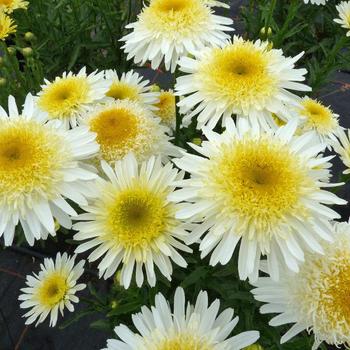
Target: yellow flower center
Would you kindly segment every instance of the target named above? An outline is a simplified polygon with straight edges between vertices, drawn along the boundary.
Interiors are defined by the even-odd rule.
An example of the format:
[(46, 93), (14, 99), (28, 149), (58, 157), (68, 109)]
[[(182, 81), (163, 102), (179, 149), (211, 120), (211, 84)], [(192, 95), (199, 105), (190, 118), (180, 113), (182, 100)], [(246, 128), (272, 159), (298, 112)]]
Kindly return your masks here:
[(212, 346), (207, 343), (207, 341), (199, 339), (189, 334), (180, 334), (175, 338), (168, 340), (166, 340), (159, 345), (156, 349), (157, 350), (212, 350), (213, 348)]
[(198, 32), (202, 29), (202, 25), (208, 22), (210, 14), (210, 9), (204, 4), (202, 0), (152, 0), (149, 7), (146, 7), (140, 15), (140, 22), (145, 24), (148, 30), (175, 39), (187, 37), (191, 37), (194, 32)]
[(252, 42), (238, 42), (227, 46), (223, 49), (217, 48), (212, 51), (211, 56), (206, 58), (201, 64), (198, 71), (197, 78), (202, 87), (201, 92), (210, 99), (214, 98), (224, 102), (228, 106), (241, 113), (251, 108), (256, 108), (256, 106), (265, 106), (271, 97), (278, 91), (277, 78), (270, 73), (268, 68), (270, 56), (268, 51), (256, 48)]
[(109, 90), (106, 94), (106, 96), (114, 98), (116, 100), (120, 100), (129, 99), (133, 101), (138, 101), (139, 99), (138, 89), (125, 83), (116, 81), (112, 83)]
[(41, 305), (51, 308), (61, 302), (65, 297), (68, 290), (67, 277), (57, 272), (53, 272), (43, 280), (41, 285), (38, 290), (38, 298)]
[(121, 245), (126, 249), (149, 248), (153, 241), (159, 237), (165, 234), (169, 219), (169, 207), (165, 205), (165, 197), (145, 187), (136, 184), (131, 188), (116, 192), (112, 199), (107, 203), (106, 210), (106, 238), (116, 243)]
[(95, 116), (90, 120), (90, 130), (96, 133), (97, 137), (96, 139), (100, 146), (100, 150), (104, 159), (108, 161), (113, 161), (121, 158), (128, 153), (128, 152), (133, 146), (134, 140), (139, 131), (139, 128), (137, 116), (127, 109), (122, 107), (111, 107), (105, 110), (104, 110)]
[(89, 102), (89, 97), (90, 87), (86, 78), (80, 77), (69, 77), (67, 78), (63, 78), (44, 88), (43, 93), (39, 98), (38, 103), (39, 107), (48, 113), (51, 118), (56, 118), (61, 119), (68, 118), (73, 115), (79, 113), (83, 104)]
[(307, 118), (306, 123), (306, 128), (314, 128), (320, 133), (328, 133), (334, 131), (338, 125), (338, 123), (331, 110), (320, 103), (314, 100), (310, 99), (305, 99), (302, 103), (301, 115)]
[[(243, 233), (249, 231), (252, 236), (259, 231), (259, 237), (253, 237), (261, 241), (270, 240), (274, 227), (280, 224), (287, 215), (300, 214), (302, 207), (299, 201), (309, 183), (307, 171), (303, 166), (297, 156), (293, 155), (286, 146), (277, 141), (272, 143), (266, 136), (259, 139), (236, 140), (232, 144), (223, 146), (219, 156), (214, 161), (212, 167), (212, 179), (208, 179), (211, 183), (213, 179), (217, 194), (223, 201), (223, 210), (228, 217), (233, 214), (238, 219), (237, 230)], [(248, 228), (252, 226), (252, 231)]]
[(160, 99), (160, 100), (156, 105), (157, 109), (156, 114), (163, 122), (167, 124), (171, 124), (175, 122), (176, 109), (175, 100), (175, 96), (172, 92), (168, 91), (161, 92)]
[(6, 202), (15, 206), (25, 199), (26, 196), (45, 194), (47, 196), (54, 195), (55, 184), (62, 180), (63, 176), (59, 171), (70, 154), (61, 137), (50, 129), (33, 121), (27, 121), (23, 119), (19, 119), (9, 122), (0, 124), (0, 203)]
[(13, 0), (0, 0), (0, 5), (2, 5), (6, 6), (6, 7), (11, 5), (13, 4)]

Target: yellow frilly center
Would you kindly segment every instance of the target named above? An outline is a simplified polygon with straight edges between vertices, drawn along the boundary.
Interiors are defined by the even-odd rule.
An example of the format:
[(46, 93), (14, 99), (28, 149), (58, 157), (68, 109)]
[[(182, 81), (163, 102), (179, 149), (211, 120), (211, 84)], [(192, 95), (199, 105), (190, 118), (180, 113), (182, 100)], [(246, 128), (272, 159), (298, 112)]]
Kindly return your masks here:
[(57, 272), (53, 272), (46, 277), (42, 282), (38, 290), (38, 297), (40, 304), (48, 308), (52, 308), (58, 304), (63, 300), (64, 300), (68, 290), (67, 277)]
[(111, 241), (127, 250), (138, 250), (149, 249), (154, 240), (165, 234), (168, 225), (170, 212), (163, 195), (155, 192), (147, 187), (140, 184), (135, 184), (134, 186), (114, 193), (112, 198), (106, 204), (106, 239)]
[(192, 335), (188, 334), (181, 334), (176, 337), (175, 338), (163, 341), (156, 349), (157, 350), (212, 350), (213, 346), (209, 345), (207, 341), (206, 340), (202, 340)]
[(176, 113), (176, 102), (175, 95), (170, 91), (162, 91), (159, 97), (160, 99), (156, 106), (158, 109), (155, 113), (161, 120), (164, 124), (169, 125), (173, 125), (175, 121)]
[(139, 100), (139, 96), (138, 91), (136, 87), (121, 81), (116, 81), (111, 84), (111, 85), (109, 89), (106, 94), (106, 96), (114, 98), (116, 100), (121, 100), (128, 99), (133, 101), (137, 101)]
[(50, 118), (64, 119), (75, 115), (79, 113), (82, 105), (89, 102), (90, 85), (85, 77), (71, 76), (73, 77), (62, 78), (54, 82), (43, 89), (42, 94), (39, 98), (38, 103), (40, 108), (49, 114)]
[(204, 60), (200, 64), (196, 78), (201, 84), (203, 93), (211, 98), (216, 98), (240, 113), (247, 111), (251, 108), (258, 108), (255, 106), (265, 107), (270, 98), (275, 94), (278, 89), (277, 78), (269, 70), (269, 62), (270, 56), (268, 50), (255, 47), (253, 43), (248, 41), (236, 42), (223, 48), (217, 48), (213, 49), (210, 55)]
[(28, 1), (20, 0), (0, 0), (0, 10), (1, 10), (8, 13), (12, 13), (14, 10), (19, 9), (25, 9), (28, 7), (29, 3)]
[(238, 220), (237, 229), (242, 235), (248, 231), (250, 236), (258, 232), (258, 237), (253, 237), (262, 242), (270, 240), (270, 235), (274, 233), (274, 228), (283, 222), (286, 217), (295, 213), (305, 212), (305, 208), (300, 204), (300, 199), (309, 184), (307, 170), (303, 166), (297, 156), (293, 155), (286, 146), (277, 141), (274, 142), (265, 137), (258, 139), (248, 138), (241, 140), (236, 140), (230, 144), (223, 145), (220, 154), (212, 163), (210, 184), (213, 180), (217, 195), (224, 200), (223, 207), (229, 218), (233, 214)]
[(149, 6), (144, 9), (140, 16), (140, 20), (150, 31), (159, 33), (163, 36), (168, 36), (173, 39), (176, 39), (186, 37), (190, 37), (194, 32), (198, 32), (201, 27), (206, 24), (209, 19), (210, 13), (210, 9), (200, 0), (152, 0)]

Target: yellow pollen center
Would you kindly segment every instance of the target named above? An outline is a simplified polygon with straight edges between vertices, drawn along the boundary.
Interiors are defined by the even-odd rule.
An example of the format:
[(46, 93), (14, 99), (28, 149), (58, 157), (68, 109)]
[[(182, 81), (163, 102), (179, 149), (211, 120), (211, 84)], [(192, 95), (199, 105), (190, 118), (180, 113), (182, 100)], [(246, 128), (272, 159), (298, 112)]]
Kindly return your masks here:
[(57, 174), (57, 170), (61, 168), (69, 155), (68, 150), (64, 148), (64, 143), (60, 136), (44, 126), (32, 121), (27, 121), (23, 119), (18, 120), (11, 122), (3, 123), (0, 127), (0, 203), (6, 202), (16, 206), (25, 200), (26, 196), (32, 196), (45, 194), (46, 196), (54, 195), (55, 184), (62, 180), (62, 174)]
[(66, 277), (56, 272), (54, 272), (44, 279), (41, 285), (38, 290), (38, 297), (40, 304), (51, 308), (59, 303), (65, 299), (66, 294), (68, 290), (68, 286)]
[[(307, 170), (303, 168), (299, 159), (288, 150), (286, 146), (278, 142), (273, 142), (263, 137), (259, 139), (238, 140), (229, 145), (224, 145), (217, 159), (214, 159), (212, 172), (217, 195), (224, 200), (223, 210), (229, 216), (233, 214), (239, 221), (237, 228), (243, 232), (259, 232), (259, 240), (263, 241), (271, 235), (275, 226), (281, 224), (286, 216), (300, 211), (302, 207), (299, 201), (308, 183)], [(248, 230), (251, 225), (254, 230)]]
[(212, 346), (207, 343), (207, 341), (203, 340), (200, 339), (188, 334), (182, 334), (175, 337), (177, 338), (166, 340), (159, 345), (156, 350), (212, 350), (213, 348)]
[(211, 56), (202, 62), (199, 68), (196, 79), (199, 81), (202, 87), (201, 92), (210, 99), (218, 99), (235, 110), (238, 113), (242, 113), (258, 105), (264, 107), (275, 93), (278, 89), (277, 78), (269, 72), (269, 52), (256, 48), (251, 41), (229, 45), (222, 49), (213, 49)]
[(14, 0), (0, 0), (0, 5), (8, 6), (12, 5), (13, 1)]
[(144, 24), (150, 31), (178, 41), (180, 37), (182, 41), (184, 37), (192, 37), (195, 33), (202, 32), (203, 26), (208, 22), (210, 15), (210, 9), (206, 6), (202, 0), (152, 0), (149, 7), (146, 7), (140, 16), (140, 22)]
[(168, 222), (169, 209), (165, 204), (165, 198), (157, 194), (146, 188), (136, 185), (132, 188), (123, 190), (115, 194), (114, 198), (107, 206), (106, 232), (109, 239), (121, 245), (126, 249), (141, 248), (146, 248), (150, 246), (155, 239), (165, 234)]
[(160, 101), (155, 105), (158, 109), (156, 112), (157, 116), (160, 117), (161, 120), (166, 123), (170, 123), (174, 122), (176, 112), (175, 97), (173, 93), (165, 91), (160, 94)]
[(106, 96), (114, 98), (116, 100), (120, 100), (129, 99), (133, 101), (138, 101), (139, 99), (139, 95), (137, 89), (134, 87), (122, 82), (114, 82), (110, 87), (109, 91), (106, 94)]
[(90, 120), (90, 130), (96, 133), (97, 137), (96, 139), (100, 146), (100, 150), (104, 159), (108, 161), (112, 161), (120, 155), (124, 155), (131, 148), (139, 129), (137, 116), (127, 109), (120, 107), (111, 107), (99, 113)]
[(82, 77), (70, 77), (66, 78), (63, 78), (44, 88), (42, 95), (39, 98), (38, 103), (39, 107), (48, 113), (51, 118), (55, 118), (62, 119), (67, 118), (80, 112), (81, 108), (84, 104), (89, 102), (89, 97), (90, 87), (86, 79)]

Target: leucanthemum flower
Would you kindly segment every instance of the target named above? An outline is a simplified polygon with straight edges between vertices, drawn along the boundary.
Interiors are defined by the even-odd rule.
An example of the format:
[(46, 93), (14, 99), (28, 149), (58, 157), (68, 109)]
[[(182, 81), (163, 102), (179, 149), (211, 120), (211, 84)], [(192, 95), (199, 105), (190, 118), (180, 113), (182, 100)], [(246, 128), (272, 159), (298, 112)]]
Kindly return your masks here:
[(143, 161), (153, 155), (162, 155), (165, 161), (169, 155), (179, 155), (178, 149), (169, 142), (170, 138), (167, 135), (168, 128), (160, 124), (159, 118), (155, 118), (149, 110), (141, 104), (128, 100), (118, 100), (97, 106), (86, 117), (85, 121), (91, 131), (97, 134), (97, 141), (100, 147), (99, 159), (102, 159), (112, 164), (116, 161), (121, 159), (130, 152), (134, 153), (138, 160)]
[(225, 309), (223, 312), (219, 313), (220, 303), (218, 299), (210, 304), (208, 298), (207, 292), (201, 291), (198, 296), (195, 305), (186, 303), (184, 289), (178, 287), (175, 292), (173, 309), (171, 309), (169, 303), (160, 292), (155, 298), (155, 306), (151, 308), (144, 306), (141, 308), (141, 312), (133, 315), (132, 319), (138, 333), (134, 333), (126, 325), (120, 325), (115, 328), (115, 332), (120, 340), (108, 339), (106, 350), (117, 350), (121, 349), (126, 350), (173, 350), (177, 349), (186, 350), (239, 350), (254, 343), (259, 337), (259, 332), (255, 331), (246, 331), (234, 336), (229, 337), (238, 322), (238, 317), (233, 318), (234, 314), (234, 310), (230, 308)]
[(155, 115), (159, 117), (161, 121), (161, 123), (167, 126), (172, 129), (174, 129), (176, 124), (176, 98), (173, 91), (171, 90), (166, 90), (168, 91), (161, 90), (159, 97), (159, 102), (154, 106), (158, 109), (155, 111)]
[(338, 5), (336, 7), (340, 18), (334, 19), (334, 23), (335, 22), (341, 25), (343, 28), (348, 29), (346, 36), (350, 36), (350, 1), (343, 1)]
[(321, 140), (328, 143), (336, 138), (335, 136), (340, 128), (338, 120), (339, 116), (332, 111), (329, 106), (328, 108), (320, 102), (305, 96), (301, 101), (299, 105), (296, 110), (297, 114), (301, 119), (300, 132), (305, 132), (313, 130), (318, 134)]
[(134, 31), (120, 39), (125, 42), (124, 49), (128, 55), (128, 59), (133, 58), (136, 64), (144, 64), (148, 61), (151, 61), (152, 68), (157, 69), (164, 59), (166, 70), (170, 70), (174, 72), (179, 58), (190, 54), (194, 54), (207, 46), (212, 46), (223, 45), (225, 41), (230, 37), (223, 32), (233, 30), (230, 26), (233, 22), (231, 19), (220, 16), (214, 15), (213, 10), (202, 0), (151, 0), (149, 6), (146, 6), (138, 17), (138, 21), (125, 27)]
[(47, 122), (44, 116), (34, 109), (33, 97), (28, 95), (21, 113), (19, 114), (14, 98), (9, 96), (9, 115), (0, 106), (0, 236), (4, 235), (5, 245), (11, 245), (13, 240), (16, 226), (20, 223), (28, 243), (33, 246), (35, 239), (46, 239), (48, 234), (55, 235), (54, 217), (63, 227), (70, 228), (71, 222), (69, 215), (76, 215), (75, 211), (66, 200), (67, 198), (80, 205), (86, 204), (85, 196), (89, 181), (95, 179), (96, 175), (84, 166), (80, 161), (94, 156), (98, 150), (98, 146), (95, 140), (96, 135), (89, 132), (85, 126), (68, 131), (63, 130), (57, 122)]
[(104, 72), (94, 72), (88, 75), (84, 66), (76, 75), (71, 72), (67, 73), (65, 71), (61, 77), (56, 77), (54, 81), (50, 82), (45, 79), (46, 84), (42, 86), (42, 90), (38, 93), (37, 104), (40, 109), (47, 114), (48, 119), (58, 119), (62, 121), (65, 128), (76, 127), (80, 122), (91, 106), (103, 100), (109, 87), (108, 81), (104, 79)]
[(171, 260), (181, 267), (186, 267), (187, 263), (178, 252), (178, 250), (189, 252), (193, 251), (181, 242), (188, 234), (185, 223), (175, 218), (175, 213), (182, 207), (177, 202), (168, 200), (168, 196), (175, 188), (175, 181), (183, 179), (183, 173), (179, 173), (170, 163), (162, 167), (160, 158), (151, 158), (139, 166), (133, 154), (129, 154), (121, 161), (116, 162), (114, 171), (107, 163), (102, 162), (102, 167), (108, 180), (99, 179), (96, 186), (95, 198), (87, 207), (83, 207), (87, 213), (79, 216), (76, 220), (87, 221), (74, 224), (74, 229), (80, 230), (73, 238), (80, 241), (86, 241), (78, 246), (75, 253), (80, 253), (95, 247), (88, 260), (93, 262), (105, 255), (98, 266), (100, 277), (108, 278), (114, 274), (120, 265), (122, 265), (120, 279), (123, 286), (128, 289), (135, 269), (137, 286), (142, 286), (144, 279), (144, 269), (150, 286), (154, 286), (156, 282), (154, 264), (167, 279), (171, 280), (172, 268)]
[(337, 140), (332, 143), (333, 148), (336, 153), (338, 153), (342, 161), (346, 167), (347, 169), (342, 173), (346, 174), (350, 174), (350, 129), (345, 130), (341, 129), (339, 129), (337, 134), (338, 138)]
[(154, 105), (159, 102), (159, 93), (155, 91), (152, 91), (152, 86), (150, 85), (148, 80), (143, 80), (143, 77), (138, 74), (137, 72), (131, 71), (124, 73), (119, 77), (117, 72), (114, 70), (107, 70), (105, 73), (105, 77), (109, 84), (109, 88), (105, 96), (112, 98), (116, 100), (122, 100), (126, 99), (143, 104), (152, 110), (156, 110), (155, 109)]
[(281, 339), (281, 343), (286, 342), (305, 329), (315, 334), (314, 350), (324, 341), (335, 346), (345, 345), (350, 347), (350, 306), (349, 302), (350, 286), (350, 225), (346, 223), (336, 223), (332, 225), (335, 232), (335, 243), (323, 243), (324, 255), (306, 253), (305, 261), (302, 265), (298, 274), (287, 271), (281, 275), (280, 281), (276, 282), (268, 277), (260, 278), (254, 285), (258, 288), (251, 290), (256, 299), (267, 304), (260, 308), (262, 313), (279, 313), (269, 323), (273, 326), (278, 326), (289, 323), (295, 323)]
[(223, 126), (232, 115), (241, 116), (267, 128), (267, 124), (274, 125), (271, 114), (286, 111), (290, 106), (298, 103), (299, 98), (287, 90), (310, 91), (309, 87), (301, 83), (307, 71), (303, 69), (296, 69), (295, 64), (303, 53), (293, 57), (284, 57), (282, 51), (268, 48), (268, 42), (263, 42), (259, 40), (255, 42), (247, 41), (235, 36), (232, 43), (227, 43), (223, 48), (208, 48), (200, 52), (196, 58), (182, 57), (179, 62), (180, 70), (188, 74), (178, 78), (175, 89), (180, 96), (188, 95), (179, 102), (180, 111), (184, 114), (189, 113), (189, 118), (198, 114), (198, 129), (206, 125), (212, 130), (221, 118)]
[(4, 13), (3, 14), (0, 10), (0, 40), (4, 40), (3, 41), (11, 34), (16, 32), (17, 25), (14, 22), (9, 16)]
[(276, 131), (263, 131), (256, 125), (250, 127), (245, 119), (241, 119), (236, 127), (232, 121), (227, 123), (227, 131), (221, 135), (207, 129), (202, 130), (209, 141), (204, 141), (201, 146), (191, 145), (201, 156), (185, 154), (183, 158), (174, 160), (177, 166), (191, 174), (191, 178), (178, 183), (183, 188), (170, 195), (170, 199), (190, 202), (176, 215), (180, 219), (189, 219), (202, 223), (192, 231), (188, 244), (197, 242), (200, 237), (204, 235), (200, 245), (202, 259), (211, 252), (210, 265), (227, 264), (231, 258), (236, 246), (240, 242), (238, 265), (240, 279), (257, 278), (260, 256), (266, 254), (269, 271), (275, 280), (279, 277), (279, 266), (286, 266), (297, 273), (299, 264), (304, 258), (304, 251), (308, 249), (321, 253), (322, 249), (319, 243), (321, 239), (332, 240), (332, 231), (328, 220), (341, 217), (326, 205), (347, 203), (332, 193), (321, 188), (335, 185), (328, 183), (329, 168), (329, 157), (318, 156), (326, 146), (320, 143), (318, 137), (312, 132), (299, 136), (294, 135), (298, 123), (294, 119)]
[(84, 259), (75, 265), (75, 256), (69, 257), (66, 252), (62, 254), (58, 253), (55, 260), (48, 258), (44, 258), (44, 263), (40, 265), (41, 271), (37, 274), (29, 275), (25, 278), (27, 287), (20, 289), (24, 293), (19, 296), (18, 300), (22, 301), (20, 307), (24, 309), (30, 309), (23, 317), (27, 318), (25, 324), (29, 325), (36, 321), (36, 325), (45, 321), (45, 319), (50, 315), (50, 326), (54, 327), (57, 322), (59, 311), (63, 317), (63, 312), (66, 307), (71, 312), (75, 311), (72, 303), (78, 303), (79, 299), (75, 294), (79, 291), (83, 290), (86, 286), (85, 284), (76, 284), (84, 271), (83, 267), (85, 262)]

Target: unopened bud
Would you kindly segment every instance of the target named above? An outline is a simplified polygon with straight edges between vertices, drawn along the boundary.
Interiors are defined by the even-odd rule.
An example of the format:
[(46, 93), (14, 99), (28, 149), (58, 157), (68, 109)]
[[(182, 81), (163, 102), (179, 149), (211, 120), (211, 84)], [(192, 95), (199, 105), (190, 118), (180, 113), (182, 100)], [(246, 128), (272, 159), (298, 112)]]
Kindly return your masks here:
[(31, 32), (26, 32), (24, 36), (25, 40), (29, 42), (34, 41), (36, 40), (36, 36)]
[(7, 50), (8, 54), (12, 56), (16, 54), (16, 48), (14, 47), (8, 47)]
[(7, 83), (7, 82), (6, 78), (0, 78), (0, 87), (4, 87)]
[(254, 345), (251, 345), (243, 349), (244, 350), (264, 350), (264, 349), (261, 345), (257, 344), (252, 344)]
[(33, 54), (33, 49), (30, 47), (26, 47), (21, 50), (24, 57), (31, 57)]
[(160, 92), (161, 89), (160, 88), (157, 84), (153, 84), (151, 87), (151, 91), (154, 92)]
[(192, 140), (192, 144), (193, 142), (194, 144), (199, 146), (200, 144), (201, 146), (202, 140), (201, 138), (193, 138)]

